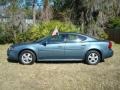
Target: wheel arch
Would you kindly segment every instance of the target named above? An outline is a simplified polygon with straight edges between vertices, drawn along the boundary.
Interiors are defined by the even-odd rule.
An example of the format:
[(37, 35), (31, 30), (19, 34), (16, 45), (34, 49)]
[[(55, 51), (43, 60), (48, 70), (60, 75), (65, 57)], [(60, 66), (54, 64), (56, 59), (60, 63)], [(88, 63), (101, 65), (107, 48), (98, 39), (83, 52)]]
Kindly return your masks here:
[(103, 59), (102, 51), (98, 49), (94, 48), (92, 49), (90, 49), (86, 52), (85, 57), (86, 58), (87, 53), (90, 51), (94, 50), (98, 52), (99, 52), (99, 53), (101, 57), (101, 62)]
[(24, 49), (20, 50), (20, 52), (18, 54), (18, 59), (19, 61), (19, 57), (22, 52), (26, 50), (33, 52), (35, 54), (36, 60), (34, 61), (37, 61), (37, 55), (35, 51), (31, 49)]

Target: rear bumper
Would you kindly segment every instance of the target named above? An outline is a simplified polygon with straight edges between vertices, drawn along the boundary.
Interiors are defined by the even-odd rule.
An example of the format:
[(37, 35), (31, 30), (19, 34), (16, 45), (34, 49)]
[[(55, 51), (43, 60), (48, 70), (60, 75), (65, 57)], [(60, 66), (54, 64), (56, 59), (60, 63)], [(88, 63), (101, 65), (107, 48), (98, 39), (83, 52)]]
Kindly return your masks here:
[(113, 56), (114, 53), (112, 49), (110, 49), (106, 54), (104, 58), (108, 58)]

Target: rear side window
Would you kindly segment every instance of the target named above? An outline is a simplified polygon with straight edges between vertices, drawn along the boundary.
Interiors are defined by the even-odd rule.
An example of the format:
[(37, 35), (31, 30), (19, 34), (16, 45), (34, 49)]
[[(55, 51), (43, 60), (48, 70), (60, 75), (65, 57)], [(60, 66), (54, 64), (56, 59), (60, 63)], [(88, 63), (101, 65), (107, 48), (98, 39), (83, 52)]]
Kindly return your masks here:
[(83, 41), (87, 39), (85, 38), (87, 37), (79, 35), (79, 40), (80, 38), (82, 42)]
[(69, 34), (67, 35), (66, 36), (67, 41), (72, 42), (77, 42), (86, 40), (86, 37), (85, 37), (81, 35)]
[(71, 41), (72, 40), (77, 40), (75, 39), (80, 38), (76, 35), (75, 35), (69, 34), (71, 35), (68, 35), (67, 39)]

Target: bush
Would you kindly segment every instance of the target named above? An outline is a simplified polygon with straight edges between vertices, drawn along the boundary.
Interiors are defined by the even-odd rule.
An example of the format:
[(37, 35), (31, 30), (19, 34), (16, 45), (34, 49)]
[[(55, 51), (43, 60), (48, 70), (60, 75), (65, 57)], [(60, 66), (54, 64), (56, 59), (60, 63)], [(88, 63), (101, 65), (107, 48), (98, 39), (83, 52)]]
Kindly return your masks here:
[(60, 33), (61, 32), (79, 32), (79, 30), (76, 26), (69, 22), (65, 22), (55, 21), (51, 21), (49, 22), (43, 22), (36, 25), (29, 29), (27, 32), (17, 35), (17, 40), (16, 38), (15, 42), (20, 42), (31, 41), (38, 40), (38, 39), (48, 35), (52, 35), (51, 34), (55, 28), (57, 25), (57, 27)]
[(4, 43), (4, 33), (2, 27), (0, 25), (0, 44), (3, 43)]
[(89, 24), (89, 26), (87, 27), (87, 31), (88, 35), (93, 36), (96, 38), (101, 40), (108, 39), (108, 36), (106, 32), (105, 32), (103, 27), (98, 26), (98, 24), (94, 23), (93, 23)]
[(7, 25), (4, 24), (2, 25), (0, 25), (0, 44), (10, 43), (13, 42), (13, 36), (10, 30), (6, 30), (5, 27)]
[(120, 17), (114, 17), (116, 18), (111, 18), (107, 24), (106, 25), (107, 29), (106, 27), (106, 31), (109, 37), (109, 39), (117, 43), (120, 43)]
[(109, 21), (108, 26), (109, 28), (114, 29), (119, 27), (120, 29), (120, 17), (114, 17), (116, 18), (111, 18)]

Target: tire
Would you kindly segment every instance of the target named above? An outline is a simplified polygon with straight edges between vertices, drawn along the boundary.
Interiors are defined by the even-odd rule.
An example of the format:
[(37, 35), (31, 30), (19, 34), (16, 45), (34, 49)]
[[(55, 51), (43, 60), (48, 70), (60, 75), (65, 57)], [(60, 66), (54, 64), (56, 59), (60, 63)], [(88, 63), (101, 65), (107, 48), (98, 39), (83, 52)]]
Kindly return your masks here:
[(103, 60), (102, 58), (101, 62), (105, 62), (104, 58)]
[(97, 65), (101, 60), (101, 56), (99, 52), (95, 50), (90, 50), (92, 51), (88, 51), (86, 55), (86, 60), (85, 60), (87, 64), (92, 65)]
[(19, 62), (24, 65), (29, 65), (34, 64), (35, 60), (36, 60), (36, 56), (32, 51), (28, 50), (25, 50), (21, 52), (19, 56)]

